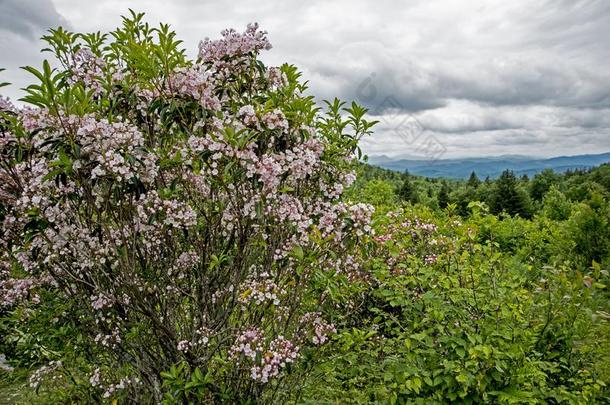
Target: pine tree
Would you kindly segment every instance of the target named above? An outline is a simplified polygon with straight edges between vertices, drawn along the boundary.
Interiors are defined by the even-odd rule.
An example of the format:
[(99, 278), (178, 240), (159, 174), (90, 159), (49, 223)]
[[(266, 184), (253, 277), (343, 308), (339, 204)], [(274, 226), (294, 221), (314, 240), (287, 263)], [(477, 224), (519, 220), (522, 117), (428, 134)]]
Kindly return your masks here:
[(417, 203), (419, 200), (417, 192), (411, 180), (411, 176), (407, 169), (404, 174), (404, 179), (402, 184), (398, 192), (399, 197), (403, 200), (409, 202), (413, 204)]
[(474, 188), (475, 190), (479, 186), (481, 182), (474, 171), (472, 171), (472, 172), (467, 183), (468, 187)]
[(448, 185), (446, 181), (443, 181), (441, 188), (437, 197), (439, 208), (443, 209), (447, 207), (449, 203), (449, 194), (450, 190)]
[(527, 219), (530, 215), (530, 203), (529, 198), (525, 191), (519, 188), (517, 179), (513, 171), (509, 170), (505, 170), (496, 182), (495, 188), (493, 196), (491, 209), (494, 214), (505, 212), (511, 215), (519, 215)]

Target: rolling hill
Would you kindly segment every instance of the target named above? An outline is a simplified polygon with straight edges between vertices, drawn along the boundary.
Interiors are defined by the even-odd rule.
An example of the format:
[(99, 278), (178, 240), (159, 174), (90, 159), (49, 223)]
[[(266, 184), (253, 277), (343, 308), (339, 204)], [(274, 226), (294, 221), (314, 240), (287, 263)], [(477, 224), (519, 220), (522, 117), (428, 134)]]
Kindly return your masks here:
[(562, 156), (550, 158), (538, 158), (523, 156), (508, 155), (495, 157), (480, 157), (453, 159), (446, 159), (433, 161), (413, 158), (391, 158), (384, 155), (378, 156), (370, 156), (368, 162), (369, 164), (397, 171), (408, 171), (413, 174), (430, 177), (467, 178), (474, 170), (480, 178), (490, 177), (494, 178), (500, 175), (503, 170), (511, 169), (518, 175), (526, 174), (530, 176), (549, 168), (559, 172), (564, 172), (571, 169), (583, 169), (593, 167), (610, 161), (610, 152), (606, 153), (569, 156)]

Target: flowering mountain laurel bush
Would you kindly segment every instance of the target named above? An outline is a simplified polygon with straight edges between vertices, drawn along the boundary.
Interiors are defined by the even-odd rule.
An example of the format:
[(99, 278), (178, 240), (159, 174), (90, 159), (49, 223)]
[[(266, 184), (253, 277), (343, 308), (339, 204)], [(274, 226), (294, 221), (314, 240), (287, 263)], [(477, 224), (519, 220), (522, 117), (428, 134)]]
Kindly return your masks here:
[[(326, 296), (317, 292), (319, 281), (329, 277), (360, 278), (359, 240), (370, 236), (371, 205), (349, 205), (339, 199), (344, 189), (354, 181), (353, 167), (359, 139), (375, 124), (363, 119), (366, 110), (353, 103), (349, 109), (337, 100), (328, 103), (325, 113), (316, 106), (294, 66), (267, 67), (256, 57), (271, 46), (265, 32), (250, 24), (244, 33), (226, 29), (219, 40), (203, 40), (196, 61), (189, 60), (167, 24), (153, 29), (134, 12), (110, 35), (70, 33), (59, 27), (44, 38), (58, 68), (45, 61), (41, 71), (26, 67), (38, 80), (27, 89), (24, 108), (1, 98), (0, 145), (0, 310), (7, 311), (19, 305), (41, 305), (39, 291), (46, 291), (70, 304), (72, 320), (90, 367), (79, 382), (95, 399), (125, 397), (142, 400), (167, 401), (206, 400), (235, 400), (260, 397), (274, 388), (306, 351), (326, 342), (336, 328), (320, 313)], [(57, 358), (44, 369), (62, 370)], [(187, 387), (177, 385), (180, 378), (188, 382)]]

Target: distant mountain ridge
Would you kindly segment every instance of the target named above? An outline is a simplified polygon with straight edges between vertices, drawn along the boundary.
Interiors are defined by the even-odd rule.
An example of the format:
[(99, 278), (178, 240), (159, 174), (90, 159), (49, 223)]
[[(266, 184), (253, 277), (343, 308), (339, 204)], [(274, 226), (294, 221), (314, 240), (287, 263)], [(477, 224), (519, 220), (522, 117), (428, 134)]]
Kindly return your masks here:
[(564, 172), (571, 169), (584, 169), (610, 162), (610, 152), (606, 153), (569, 156), (562, 156), (550, 158), (540, 158), (512, 155), (492, 157), (447, 159), (433, 161), (414, 158), (391, 158), (385, 155), (369, 157), (369, 164), (401, 172), (407, 170), (412, 174), (429, 177), (467, 178), (474, 170), (479, 178), (488, 177), (493, 178), (497, 177), (506, 169), (512, 170), (519, 176), (526, 174), (530, 176), (549, 168), (559, 172)]

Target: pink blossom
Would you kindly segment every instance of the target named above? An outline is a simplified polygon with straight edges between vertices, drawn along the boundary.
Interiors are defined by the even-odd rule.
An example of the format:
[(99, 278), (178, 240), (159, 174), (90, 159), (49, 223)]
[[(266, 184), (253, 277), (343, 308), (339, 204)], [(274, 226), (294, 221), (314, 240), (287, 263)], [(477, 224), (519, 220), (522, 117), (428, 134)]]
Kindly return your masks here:
[(271, 45), (266, 36), (266, 31), (260, 31), (257, 23), (252, 24), (248, 24), (246, 31), (241, 34), (233, 29), (228, 29), (221, 32), (223, 39), (215, 40), (206, 39), (199, 44), (199, 58), (205, 62), (215, 62), (223, 60), (243, 56), (252, 53), (257, 53), (261, 50), (266, 50), (271, 49)]
[(281, 110), (276, 109), (272, 111), (265, 114), (262, 119), (263, 122), (270, 130), (279, 129), (283, 131), (287, 131), (289, 127), (288, 121)]
[(424, 261), (426, 265), (430, 265), (436, 263), (437, 259), (437, 256), (434, 254), (429, 254), (431, 255), (427, 255), (424, 257)]
[(220, 100), (214, 93), (216, 84), (211, 73), (207, 72), (203, 67), (198, 65), (186, 68), (179, 68), (172, 73), (169, 79), (169, 86), (174, 95), (184, 95), (189, 96), (196, 100), (203, 108), (210, 110), (219, 110), (221, 106)]
[(71, 66), (72, 72), (72, 82), (81, 81), (86, 88), (93, 90), (95, 95), (100, 95), (103, 91), (103, 87), (101, 82), (103, 79), (103, 69), (106, 68), (106, 63), (102, 58), (95, 56), (89, 48), (83, 47), (76, 51), (72, 56)]
[(237, 115), (242, 119), (244, 125), (248, 127), (258, 127), (258, 119), (255, 111), (253, 105), (246, 105), (241, 107), (238, 111)]
[(9, 98), (5, 97), (4, 97), (0, 95), (0, 112), (4, 111), (5, 112), (14, 112), (16, 109), (14, 105)]
[(278, 67), (270, 67), (267, 71), (267, 79), (270, 85), (276, 87), (281, 87), (285, 84), (287, 80), (285, 76)]

